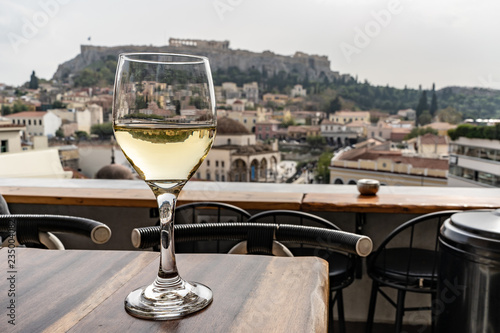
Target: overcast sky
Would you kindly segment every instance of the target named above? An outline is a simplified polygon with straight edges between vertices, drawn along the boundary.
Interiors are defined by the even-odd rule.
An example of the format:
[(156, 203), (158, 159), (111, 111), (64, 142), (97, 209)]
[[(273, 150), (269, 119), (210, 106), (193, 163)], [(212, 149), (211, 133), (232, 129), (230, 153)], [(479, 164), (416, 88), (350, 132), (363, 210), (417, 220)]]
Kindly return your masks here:
[(59, 64), (71, 59), (79, 53), (81, 43), (105, 46), (128, 45), (166, 45), (170, 37), (230, 41), (230, 48), (258, 52), (269, 50), (281, 55), (292, 55), (297, 51), (328, 56), (332, 70), (352, 75), (377, 85), (416, 88), (420, 85), (427, 90), (434, 82), (438, 89), (452, 85), (500, 89), (500, 1), (496, 0), (370, 0), (191, 0), (187, 1), (155, 0), (0, 0), (0, 83), (19, 85), (28, 80), (33, 69), (40, 78), (51, 78)]

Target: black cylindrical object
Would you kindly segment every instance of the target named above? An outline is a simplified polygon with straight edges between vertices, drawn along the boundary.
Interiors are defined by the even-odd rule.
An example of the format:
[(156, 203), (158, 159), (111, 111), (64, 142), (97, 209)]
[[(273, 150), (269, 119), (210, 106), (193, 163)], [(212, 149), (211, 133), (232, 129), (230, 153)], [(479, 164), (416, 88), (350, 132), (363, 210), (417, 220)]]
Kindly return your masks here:
[(439, 263), (437, 296), (434, 302), (437, 328), (439, 332), (487, 333), (500, 332), (500, 209), (491, 211), (467, 211), (454, 214), (442, 226), (439, 239), (440, 265)]

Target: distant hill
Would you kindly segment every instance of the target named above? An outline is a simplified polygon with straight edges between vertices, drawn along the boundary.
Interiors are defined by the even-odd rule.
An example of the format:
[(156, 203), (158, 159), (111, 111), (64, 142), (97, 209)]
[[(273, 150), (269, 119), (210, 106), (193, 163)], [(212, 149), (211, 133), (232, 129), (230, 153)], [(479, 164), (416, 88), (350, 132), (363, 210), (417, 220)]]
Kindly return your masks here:
[[(113, 85), (117, 55), (124, 52), (165, 52), (201, 55), (209, 58), (215, 84), (219, 85), (223, 82), (234, 82), (241, 86), (244, 82), (259, 82), (260, 95), (267, 92), (288, 93), (295, 84), (300, 84), (307, 89), (308, 97), (304, 102), (291, 107), (307, 110), (320, 110), (333, 113), (338, 107), (356, 110), (378, 110), (393, 114), (400, 110), (411, 108), (416, 110), (422, 91), (415, 89), (399, 89), (387, 86), (375, 86), (366, 81), (361, 82), (346, 73), (342, 75), (330, 69), (330, 62), (326, 56), (313, 55), (297, 52), (292, 56), (278, 55), (270, 51), (260, 53), (242, 50), (230, 50), (228, 41), (213, 41), (170, 39), (168, 46), (120, 46), (110, 47), (82, 45), (80, 55), (60, 65), (52, 79), (77, 86)], [(500, 91), (480, 88), (447, 87), (436, 91), (438, 109), (446, 109), (446, 117), (456, 120), (471, 118), (500, 118)], [(431, 103), (432, 91), (427, 90), (428, 103)], [(339, 96), (339, 104), (332, 103)]]
[(90, 67), (97, 62), (104, 63), (109, 60), (115, 60), (120, 53), (127, 52), (159, 52), (182, 53), (205, 56), (209, 58), (212, 71), (225, 70), (234, 66), (244, 72), (252, 70), (270, 75), (276, 74), (280, 72), (296, 75), (301, 79), (319, 80), (325, 78), (331, 81), (342, 76), (330, 69), (330, 62), (326, 56), (310, 55), (298, 52), (291, 56), (278, 55), (268, 51), (260, 53), (242, 50), (233, 50), (229, 48), (229, 42), (225, 41), (181, 40), (171, 38), (168, 46), (137, 46), (129, 45), (110, 47), (81, 45), (81, 53), (74, 58), (60, 65), (52, 79), (62, 82), (70, 82), (83, 70)]

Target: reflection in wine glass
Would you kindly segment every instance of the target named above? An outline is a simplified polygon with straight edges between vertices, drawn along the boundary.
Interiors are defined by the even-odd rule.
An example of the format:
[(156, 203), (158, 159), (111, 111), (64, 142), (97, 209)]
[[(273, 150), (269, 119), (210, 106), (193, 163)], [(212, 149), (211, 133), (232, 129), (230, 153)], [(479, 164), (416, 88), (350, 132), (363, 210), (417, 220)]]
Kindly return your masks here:
[(115, 80), (113, 107), (113, 125), (116, 139), (127, 159), (152, 190), (157, 200), (160, 215), (161, 235), (160, 265), (156, 279), (151, 285), (137, 289), (128, 295), (125, 301), (125, 307), (128, 313), (141, 318), (163, 320), (178, 318), (202, 309), (212, 302), (212, 291), (202, 284), (184, 281), (178, 273), (176, 266), (173, 229), (174, 211), (177, 198), (182, 188), (198, 168), (210, 150), (215, 136), (216, 120), (215, 97), (208, 59), (196, 56), (156, 53), (129, 53), (120, 55)]

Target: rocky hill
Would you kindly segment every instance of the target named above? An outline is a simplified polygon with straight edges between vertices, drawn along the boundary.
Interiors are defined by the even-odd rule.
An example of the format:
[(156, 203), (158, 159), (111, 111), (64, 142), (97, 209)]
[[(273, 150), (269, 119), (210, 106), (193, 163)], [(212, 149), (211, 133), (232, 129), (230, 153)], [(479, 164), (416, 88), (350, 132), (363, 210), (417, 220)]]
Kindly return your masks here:
[[(52, 78), (58, 81), (66, 82), (85, 68), (96, 62), (108, 60), (110, 56), (115, 58), (122, 52), (159, 52), (182, 53), (200, 55), (208, 57), (213, 71), (220, 69), (226, 70), (230, 67), (236, 67), (243, 71), (255, 69), (261, 72), (265, 71), (270, 74), (282, 72), (288, 73), (294, 73), (301, 79), (307, 78), (312, 81), (321, 81), (326, 77), (330, 81), (343, 77), (330, 69), (330, 62), (326, 56), (310, 55), (298, 51), (292, 56), (278, 55), (269, 51), (260, 53), (243, 50), (230, 50), (228, 41), (215, 41), (193, 40), (170, 39), (168, 46), (137, 46), (129, 45), (110, 47), (82, 45), (80, 54), (73, 59), (60, 65)], [(343, 75), (344, 79), (351, 78), (347, 75)]]

